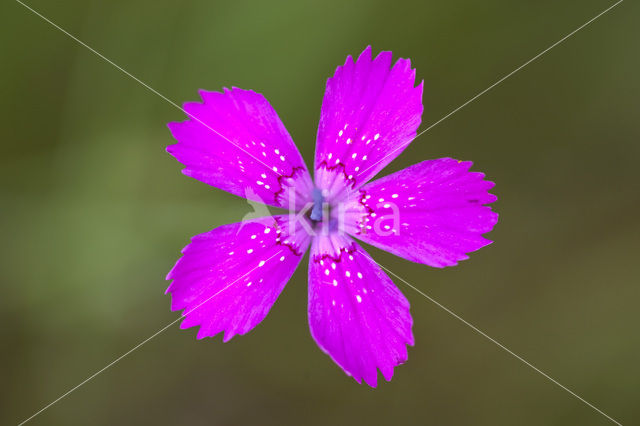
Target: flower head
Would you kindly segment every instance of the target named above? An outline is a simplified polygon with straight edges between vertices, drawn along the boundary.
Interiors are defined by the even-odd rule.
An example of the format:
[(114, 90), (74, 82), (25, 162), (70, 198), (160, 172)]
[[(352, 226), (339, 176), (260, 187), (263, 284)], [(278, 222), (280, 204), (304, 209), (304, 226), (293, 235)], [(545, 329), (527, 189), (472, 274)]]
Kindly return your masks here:
[(453, 266), (467, 255), (491, 242), (481, 236), (492, 229), (498, 218), (488, 205), (497, 198), (487, 191), (494, 186), (481, 173), (469, 171), (472, 163), (446, 158), (425, 161), (377, 180), (368, 182), (414, 139), (421, 120), (423, 84), (415, 85), (415, 72), (408, 59), (398, 59), (392, 67), (392, 52), (382, 52), (373, 59), (368, 46), (355, 62), (350, 56), (327, 82), (318, 130), (313, 180), (295, 144), (273, 108), (261, 94), (236, 88), (224, 89), (223, 93), (200, 91), (203, 103), (185, 103), (186, 121), (168, 124), (177, 143), (166, 149), (185, 166), (183, 173), (210, 185), (251, 200), (291, 210), (289, 215), (268, 216), (223, 226), (193, 237), (169, 275), (173, 310), (183, 310), (181, 329), (199, 325), (198, 339), (224, 332), (224, 341), (248, 332), (264, 319), (310, 246), (308, 303), (309, 325), (315, 341), (348, 375), (375, 387), (379, 370), (387, 381), (391, 379), (394, 367), (407, 360), (407, 346), (414, 343), (409, 303), (379, 265), (356, 243), (355, 238), (409, 260), (436, 267)]

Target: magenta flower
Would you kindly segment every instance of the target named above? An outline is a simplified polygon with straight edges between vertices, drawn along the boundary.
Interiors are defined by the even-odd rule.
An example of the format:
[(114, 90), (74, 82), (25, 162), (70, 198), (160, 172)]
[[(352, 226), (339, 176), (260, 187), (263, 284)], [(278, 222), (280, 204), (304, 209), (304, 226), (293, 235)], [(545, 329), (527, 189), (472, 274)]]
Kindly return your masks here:
[(272, 107), (261, 94), (236, 88), (221, 93), (200, 91), (203, 103), (186, 103), (183, 108), (190, 120), (168, 124), (177, 142), (166, 150), (186, 166), (183, 173), (222, 190), (276, 207), (288, 209), (294, 213), (266, 217), (223, 226), (193, 237), (167, 278), (173, 281), (166, 291), (172, 294), (172, 310), (184, 310), (181, 328), (199, 326), (198, 339), (224, 332), (224, 341), (248, 332), (265, 318), (310, 245), (308, 311), (310, 330), (316, 342), (348, 375), (375, 387), (379, 370), (388, 382), (395, 366), (407, 361), (407, 346), (414, 343), (409, 303), (380, 267), (351, 236), (408, 260), (436, 267), (455, 265), (470, 253), (492, 242), (480, 235), (491, 230), (498, 218), (488, 205), (497, 199), (487, 191), (494, 186), (481, 173), (468, 171), (473, 163), (446, 158), (424, 161), (386, 177), (367, 183), (411, 142), (421, 121), (423, 83), (415, 86), (415, 72), (408, 59), (400, 59), (391, 67), (392, 52), (382, 52), (372, 60), (370, 46), (354, 62), (350, 55), (327, 82), (318, 129), (313, 181), (295, 144)]

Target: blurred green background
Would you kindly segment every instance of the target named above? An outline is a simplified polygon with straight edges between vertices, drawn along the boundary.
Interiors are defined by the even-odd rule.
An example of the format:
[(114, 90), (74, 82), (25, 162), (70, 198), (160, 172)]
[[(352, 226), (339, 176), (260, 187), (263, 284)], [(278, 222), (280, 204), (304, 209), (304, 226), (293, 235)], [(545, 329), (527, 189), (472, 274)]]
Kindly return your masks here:
[[(184, 119), (181, 112), (12, 0), (1, 2), (2, 153), (0, 157), (1, 279), (0, 423), (17, 424), (176, 318), (170, 310), (164, 277), (190, 236), (239, 219), (250, 209), (244, 201), (179, 174), (180, 165), (163, 150), (172, 140), (165, 123)], [(372, 249), (376, 259), (622, 423), (631, 424), (640, 417), (639, 384), (640, 184), (638, 175), (640, 91), (640, 4), (627, 1), (415, 141), (383, 174), (425, 159), (449, 156), (472, 161), (495, 182), (500, 222), (490, 237), (496, 242), (456, 267), (437, 271)], [(425, 84), (423, 129), (612, 4), (603, 0), (574, 2), (489, 0), (272, 2), (28, 0), (28, 4), (178, 104), (197, 99), (197, 88), (216, 90), (233, 85), (262, 92), (271, 101), (310, 165), (325, 81), (348, 54), (358, 54), (367, 44), (411, 58)], [(181, 331), (175, 325), (34, 419), (32, 424), (351, 425), (359, 424), (506, 425), (605, 425), (609, 421), (406, 286), (398, 284), (412, 302), (416, 342), (407, 364), (396, 369), (395, 379), (375, 390), (355, 384), (321, 352), (309, 335), (306, 316), (306, 259), (264, 322), (249, 334), (222, 345), (220, 338), (196, 341), (195, 330)]]

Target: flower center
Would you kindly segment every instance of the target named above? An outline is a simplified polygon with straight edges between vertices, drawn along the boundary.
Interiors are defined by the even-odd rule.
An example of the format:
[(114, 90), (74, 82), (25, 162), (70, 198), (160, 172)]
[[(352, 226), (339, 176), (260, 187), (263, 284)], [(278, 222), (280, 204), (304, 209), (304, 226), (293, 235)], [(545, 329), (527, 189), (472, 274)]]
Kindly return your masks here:
[(324, 197), (322, 194), (322, 190), (318, 189), (319, 188), (314, 188), (312, 193), (313, 205), (309, 218), (313, 221), (316, 222), (322, 221), (323, 217), (323, 211)]
[[(334, 217), (340, 210), (331, 204), (321, 189), (314, 188), (312, 192), (312, 203), (311, 208), (307, 210), (306, 217), (309, 221), (314, 232), (326, 234), (337, 232), (339, 227), (339, 217)], [(305, 207), (309, 208), (309, 204)]]

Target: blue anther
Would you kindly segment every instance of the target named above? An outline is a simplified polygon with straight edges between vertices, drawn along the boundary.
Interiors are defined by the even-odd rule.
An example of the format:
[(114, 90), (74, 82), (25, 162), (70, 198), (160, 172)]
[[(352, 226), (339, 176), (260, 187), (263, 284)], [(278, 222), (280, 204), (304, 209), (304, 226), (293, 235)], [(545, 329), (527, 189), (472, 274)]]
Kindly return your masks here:
[(311, 220), (316, 221), (321, 221), (323, 218), (323, 210), (324, 198), (320, 189), (314, 188), (312, 195), (314, 204), (310, 216)]

